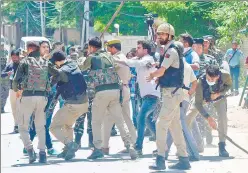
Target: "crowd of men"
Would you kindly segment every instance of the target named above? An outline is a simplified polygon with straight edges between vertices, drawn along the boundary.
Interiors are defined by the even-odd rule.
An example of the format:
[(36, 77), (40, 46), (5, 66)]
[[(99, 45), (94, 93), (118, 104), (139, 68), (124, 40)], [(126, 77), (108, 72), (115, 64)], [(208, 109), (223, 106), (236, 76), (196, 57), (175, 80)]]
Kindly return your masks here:
[[(133, 49), (126, 55), (122, 53), (121, 41), (116, 39), (107, 41), (103, 46), (99, 38), (93, 38), (83, 47), (71, 47), (68, 56), (62, 43), (55, 43), (51, 51), (48, 42), (43, 41), (38, 44), (29, 42), (25, 55), (16, 50), (11, 51), (11, 64), (1, 63), (2, 69), (1, 78), (11, 82), (8, 87), (2, 82), (2, 93), (6, 94), (1, 104), (3, 113), (7, 97), (9, 93), (14, 123), (14, 132), (20, 134), (24, 146), (23, 153), (28, 155), (30, 164), (37, 160), (32, 142), (37, 133), (38, 140), (39, 163), (47, 163), (46, 153), (68, 160), (73, 159), (81, 144), (81, 139), (84, 132), (84, 123), (87, 115), (87, 130), (89, 142), (92, 152), (88, 159), (97, 159), (109, 154), (109, 140), (116, 126), (119, 131), (124, 144), (123, 153), (129, 153), (131, 159), (142, 158), (143, 142), (147, 130), (151, 135), (150, 141), (156, 141), (157, 149), (152, 152), (156, 159), (155, 165), (148, 167), (155, 170), (166, 170), (165, 160), (168, 159), (170, 146), (174, 141), (179, 162), (169, 168), (186, 170), (191, 168), (190, 161), (200, 161), (199, 153), (204, 152), (204, 142), (203, 137), (207, 136), (207, 143), (212, 144), (212, 128), (219, 131), (219, 157), (230, 157), (225, 147), (227, 131), (227, 94), (231, 89), (234, 95), (238, 95), (238, 79), (243, 54), (238, 48), (238, 43), (234, 41), (231, 48), (224, 55), (214, 46), (214, 38), (210, 36), (193, 39), (191, 35), (187, 33), (181, 34), (179, 41), (175, 41), (175, 31), (172, 25), (161, 20), (156, 20), (153, 26), (156, 34), (157, 50), (153, 50), (150, 42), (143, 40), (137, 42), (137, 47)], [(50, 132), (65, 146), (60, 154), (53, 147)], [(61, 109), (54, 113), (55, 106), (59, 100)]]

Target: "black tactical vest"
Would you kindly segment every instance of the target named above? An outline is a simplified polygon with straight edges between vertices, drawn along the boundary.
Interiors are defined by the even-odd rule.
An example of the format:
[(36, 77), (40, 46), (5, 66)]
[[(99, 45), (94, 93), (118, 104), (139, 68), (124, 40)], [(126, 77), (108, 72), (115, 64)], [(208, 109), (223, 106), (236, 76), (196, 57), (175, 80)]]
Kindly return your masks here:
[[(179, 60), (179, 68), (175, 68), (170, 66), (165, 72), (163, 76), (159, 77), (159, 86), (162, 88), (180, 87), (183, 87), (184, 75), (184, 68), (183, 57), (179, 50), (177, 46), (173, 44), (172, 43), (168, 49), (173, 48), (178, 52)], [(168, 50), (164, 53), (163, 57), (160, 57), (160, 68), (163, 61), (163, 59), (165, 55)]]

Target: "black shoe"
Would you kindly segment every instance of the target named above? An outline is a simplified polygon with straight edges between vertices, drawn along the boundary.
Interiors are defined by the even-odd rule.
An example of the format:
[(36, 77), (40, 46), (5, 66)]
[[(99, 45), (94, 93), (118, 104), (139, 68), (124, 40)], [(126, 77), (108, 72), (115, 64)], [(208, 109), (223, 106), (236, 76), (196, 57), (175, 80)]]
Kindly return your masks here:
[(44, 151), (40, 151), (39, 154), (39, 163), (46, 163), (47, 161), (46, 152)]
[(69, 142), (71, 143), (67, 144), (67, 149), (68, 149), (64, 159), (66, 160), (70, 160), (75, 157), (75, 152), (79, 149), (79, 145), (78, 144), (74, 142)]
[(62, 149), (64, 150), (59, 154), (58, 153), (57, 158), (65, 158), (66, 155), (68, 150), (66, 146)]
[(28, 149), (27, 151), (29, 158), (29, 162), (30, 164), (36, 161), (36, 154), (34, 150), (32, 149)]
[(103, 158), (104, 156), (103, 152), (101, 151), (103, 150), (97, 149), (95, 148), (92, 153), (89, 157), (86, 158), (89, 159), (94, 159)]
[(165, 170), (166, 169), (165, 164), (165, 158), (161, 156), (157, 155), (156, 160), (156, 161), (155, 165), (151, 166), (149, 166), (149, 169), (154, 170)]
[(18, 126), (14, 126), (14, 133), (19, 133)]
[(189, 170), (191, 167), (189, 162), (189, 158), (187, 157), (179, 157), (179, 162), (169, 167), (170, 169), (185, 170)]
[(229, 157), (229, 153), (226, 151), (225, 146), (226, 146), (225, 142), (221, 142), (217, 145), (219, 145), (219, 156), (222, 157)]

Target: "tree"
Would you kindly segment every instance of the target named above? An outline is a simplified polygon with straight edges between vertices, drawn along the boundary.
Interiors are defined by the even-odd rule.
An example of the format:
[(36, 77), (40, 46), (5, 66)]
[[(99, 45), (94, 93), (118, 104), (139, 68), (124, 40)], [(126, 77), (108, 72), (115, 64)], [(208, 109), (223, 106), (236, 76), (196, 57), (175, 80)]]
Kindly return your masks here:
[(234, 39), (241, 41), (243, 34), (239, 31), (244, 28), (245, 28), (248, 21), (248, 2), (244, 1), (236, 2), (237, 1), (233, 2), (216, 2), (213, 8), (211, 13), (209, 13), (209, 17), (216, 22), (217, 26), (216, 29), (220, 37), (219, 42), (220, 45), (226, 45), (226, 43), (229, 43)]
[(158, 16), (164, 18), (166, 21), (174, 26), (176, 33), (176, 35), (187, 32), (191, 34), (194, 37), (201, 37), (204, 35), (216, 35), (216, 34), (214, 22), (210, 17), (209, 19), (207, 15), (213, 6), (214, 2), (174, 2), (176, 1), (164, 2), (159, 1), (155, 2), (142, 2), (142, 4), (147, 10), (152, 12), (158, 14)]

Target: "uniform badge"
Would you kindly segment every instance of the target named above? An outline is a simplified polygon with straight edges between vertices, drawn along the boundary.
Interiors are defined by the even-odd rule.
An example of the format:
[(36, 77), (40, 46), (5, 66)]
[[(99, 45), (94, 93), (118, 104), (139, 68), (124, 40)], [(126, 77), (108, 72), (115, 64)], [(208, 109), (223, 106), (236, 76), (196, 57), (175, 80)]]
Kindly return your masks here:
[(170, 56), (170, 54), (166, 54), (165, 57), (165, 58), (169, 58)]

